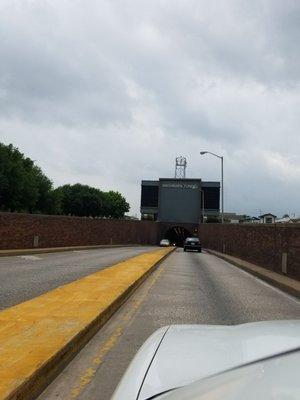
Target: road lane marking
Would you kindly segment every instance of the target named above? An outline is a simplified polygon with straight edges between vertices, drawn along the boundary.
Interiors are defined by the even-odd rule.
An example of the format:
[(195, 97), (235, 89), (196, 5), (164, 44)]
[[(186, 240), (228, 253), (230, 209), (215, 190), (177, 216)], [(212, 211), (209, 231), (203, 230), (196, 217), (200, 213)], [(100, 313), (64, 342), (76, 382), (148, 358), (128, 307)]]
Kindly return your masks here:
[(42, 258), (37, 256), (29, 255), (22, 255), (24, 256), (19, 256), (17, 257), (22, 259), (35, 261), (36, 260), (41, 260)]
[(146, 291), (142, 294), (136, 296), (136, 298), (130, 300), (130, 309), (123, 315), (121, 319), (121, 323), (116, 327), (108, 339), (101, 345), (97, 351), (96, 357), (92, 360), (90, 365), (86, 369), (78, 380), (78, 384), (75, 385), (72, 390), (69, 398), (72, 400), (77, 399), (78, 397), (92, 380), (94, 377), (99, 367), (105, 360), (105, 358), (108, 354), (118, 342), (119, 339), (127, 328), (131, 325), (138, 310), (148, 295), (150, 291), (154, 285), (160, 277), (164, 271), (164, 267), (161, 266), (154, 275), (148, 278)]
[(287, 293), (265, 281), (257, 276), (254, 275), (250, 272), (246, 271), (242, 268), (235, 265), (213, 254), (209, 253), (207, 253), (207, 255), (212, 256), (218, 259), (218, 260), (227, 264), (227, 266), (234, 268), (253, 280), (257, 281), (256, 282), (265, 286), (281, 295), (287, 299), (297, 304), (298, 305), (300, 304), (300, 300), (299, 300), (295, 297)]
[(300, 304), (300, 300), (299, 300), (295, 297), (287, 293), (265, 281), (258, 277), (251, 275), (251, 273), (247, 273), (246, 271), (242, 271), (248, 274), (258, 281), (263, 285), (269, 288), (278, 293), (289, 300), (297, 304), (298, 305)]

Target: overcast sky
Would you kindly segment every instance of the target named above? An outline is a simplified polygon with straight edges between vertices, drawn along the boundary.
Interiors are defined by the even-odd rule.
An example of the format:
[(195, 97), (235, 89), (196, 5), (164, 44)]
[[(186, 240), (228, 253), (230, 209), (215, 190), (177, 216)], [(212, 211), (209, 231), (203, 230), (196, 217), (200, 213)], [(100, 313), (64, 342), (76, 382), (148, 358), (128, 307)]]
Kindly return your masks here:
[(0, 0), (0, 141), (13, 144), (34, 160), (53, 181), (55, 186), (79, 182), (105, 189), (119, 190), (131, 203), (131, 214), (139, 214), (140, 180), (174, 176), (174, 157), (182, 155), (188, 157), (187, 177), (198, 177), (204, 180), (220, 180), (220, 165), (217, 158), (199, 155), (199, 150), (209, 150), (224, 156), (225, 192), (225, 210), (256, 215), (260, 212), (272, 212), (280, 216), (285, 212), (300, 214), (300, 0), (291, 0), (126, 0)]

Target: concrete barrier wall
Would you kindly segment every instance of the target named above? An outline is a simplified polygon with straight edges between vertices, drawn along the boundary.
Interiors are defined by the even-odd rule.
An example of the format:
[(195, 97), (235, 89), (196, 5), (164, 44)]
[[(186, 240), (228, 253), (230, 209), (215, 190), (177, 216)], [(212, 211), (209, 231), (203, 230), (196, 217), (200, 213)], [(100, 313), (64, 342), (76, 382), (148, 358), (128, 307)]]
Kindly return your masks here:
[(110, 220), (79, 217), (35, 215), (12, 213), (0, 213), (0, 249), (16, 249), (57, 247), (95, 245), (142, 244), (157, 244), (158, 236), (158, 225), (150, 221), (118, 220)]
[(290, 225), (276, 224), (269, 225), (263, 224), (222, 224), (204, 224), (199, 227), (200, 236), (204, 247), (235, 256), (273, 271), (286, 274), (293, 278), (300, 279), (300, 224), (288, 224)]

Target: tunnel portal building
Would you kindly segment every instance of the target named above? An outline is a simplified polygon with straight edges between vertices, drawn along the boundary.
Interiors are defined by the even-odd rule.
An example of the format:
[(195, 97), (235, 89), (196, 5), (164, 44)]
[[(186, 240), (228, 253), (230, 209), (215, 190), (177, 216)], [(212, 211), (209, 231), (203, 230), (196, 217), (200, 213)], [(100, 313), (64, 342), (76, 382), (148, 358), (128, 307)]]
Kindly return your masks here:
[(220, 182), (206, 182), (199, 179), (187, 179), (161, 178), (158, 180), (143, 180), (141, 184), (141, 218), (152, 220), (164, 223), (171, 223), (175, 225), (186, 224), (198, 224), (204, 221), (210, 219), (218, 219), (220, 210)]

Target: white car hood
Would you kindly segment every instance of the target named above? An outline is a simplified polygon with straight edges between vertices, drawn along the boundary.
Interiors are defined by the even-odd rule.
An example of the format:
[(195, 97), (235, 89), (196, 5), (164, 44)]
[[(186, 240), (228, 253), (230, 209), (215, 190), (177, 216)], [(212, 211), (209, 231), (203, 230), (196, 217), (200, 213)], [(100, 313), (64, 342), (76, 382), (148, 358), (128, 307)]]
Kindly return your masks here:
[(160, 329), (149, 338), (139, 351), (126, 372), (115, 393), (113, 399), (145, 400), (152, 396), (170, 389), (187, 385), (198, 380), (243, 364), (298, 347), (300, 346), (300, 321), (270, 321), (244, 324), (235, 326), (187, 325), (174, 325)]
[(300, 348), (286, 353), (282, 353), (278, 356), (272, 356), (263, 360), (232, 369), (210, 377), (202, 379), (179, 389), (173, 390), (154, 398), (168, 400), (284, 400), (300, 400), (299, 370), (300, 354)]

